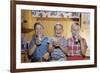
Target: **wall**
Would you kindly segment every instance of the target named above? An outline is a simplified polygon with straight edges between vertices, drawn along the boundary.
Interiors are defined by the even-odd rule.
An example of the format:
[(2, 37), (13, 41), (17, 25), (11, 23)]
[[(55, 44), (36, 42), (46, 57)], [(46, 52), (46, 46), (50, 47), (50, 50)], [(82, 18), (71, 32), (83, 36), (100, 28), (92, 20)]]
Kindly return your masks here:
[[(0, 10), (1, 8), (0, 15), (0, 73), (10, 73), (9, 68), (10, 70), (10, 38), (9, 40), (10, 36), (10, 3), (9, 1), (11, 0), (2, 0), (0, 3)], [(35, 1), (41, 1), (50, 2), (63, 3), (67, 3), (78, 4), (82, 4), (97, 5), (98, 7), (98, 21), (97, 19), (98, 23), (98, 28), (97, 26), (98, 30), (97, 28), (98, 32), (98, 38), (97, 43), (98, 41), (98, 47), (97, 45), (98, 49), (98, 54), (97, 52), (98, 56), (98, 66), (97, 68), (93, 68), (79, 69), (62, 70), (48, 71), (34, 72), (35, 73), (53, 73), (51, 72), (58, 73), (99, 73), (100, 71), (100, 56), (99, 58), (100, 52), (99, 54), (100, 49), (99, 49), (100, 47), (99, 42), (100, 44), (100, 40), (99, 36), (100, 38), (100, 32), (99, 34), (100, 28), (99, 29), (100, 25), (100, 13), (99, 15), (100, 11), (100, 4), (99, 0), (32, 0)], [(29, 72), (32, 73), (33, 73), (33, 72)]]

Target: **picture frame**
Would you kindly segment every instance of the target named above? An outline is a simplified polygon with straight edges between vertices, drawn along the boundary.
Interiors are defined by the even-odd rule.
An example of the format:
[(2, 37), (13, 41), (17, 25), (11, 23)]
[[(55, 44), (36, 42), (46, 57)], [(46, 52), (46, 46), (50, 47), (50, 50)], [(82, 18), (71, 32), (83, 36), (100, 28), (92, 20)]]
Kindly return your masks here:
[[(91, 5), (87, 5), (71, 4), (55, 3), (40, 2), (26, 1), (11, 1), (11, 13), (10, 11), (11, 19), (11, 29), (10, 31), (11, 35), (10, 40), (11, 38), (11, 44), (10, 42), (11, 46), (11, 71), (12, 73), (15, 72), (22, 72), (37, 71), (54, 70), (67, 69), (71, 69), (86, 68), (97, 67), (97, 6)], [(77, 14), (80, 13), (81, 13), (81, 15), (79, 15), (79, 19), (76, 17), (75, 19), (73, 15), (75, 14), (70, 15), (69, 13), (69, 18), (75, 21), (79, 21), (80, 27), (84, 26), (86, 26), (81, 24), (92, 24), (90, 25), (89, 26), (89, 31), (90, 29), (89, 35), (90, 33), (89, 39), (90, 37), (89, 44), (90, 44), (89, 48), (91, 48), (90, 51), (90, 58), (88, 60), (82, 61), (79, 60), (78, 62), (76, 61), (72, 61), (64, 62), (66, 61), (62, 62), (64, 61), (56, 62), (42, 62), (38, 64), (39, 63), (27, 63), (21, 62), (21, 53), (20, 55), (21, 47), (21, 38), (22, 32), (25, 33), (33, 31), (34, 30), (30, 28), (28, 29), (21, 28), (22, 26), (22, 22), (26, 23), (28, 22), (26, 18), (26, 20), (23, 20), (21, 15), (22, 15), (21, 13), (25, 10), (27, 10), (32, 11), (33, 8), (33, 13), (34, 15), (34, 11), (38, 10), (37, 11), (37, 15), (39, 10), (43, 12), (44, 11), (48, 11), (48, 13), (52, 13), (52, 11), (56, 11), (59, 15), (60, 12), (67, 12), (72, 13), (76, 12)], [(87, 22), (88, 19), (84, 20), (86, 18), (82, 18), (82, 13), (83, 11), (83, 17), (86, 12), (89, 13), (89, 18), (89, 22)], [(53, 16), (53, 18), (59, 17), (57, 16)], [(48, 18), (50, 17), (48, 14)], [(27, 27), (27, 23), (25, 26)], [(45, 17), (45, 16), (46, 15), (42, 16)], [(65, 15), (61, 16), (64, 17), (64, 16)], [(43, 19), (40, 21), (41, 22)], [(31, 27), (33, 26), (28, 26)], [(37, 17), (39, 16), (35, 16)], [(41, 18), (41, 15), (40, 16)], [(73, 17), (70, 17), (71, 16)], [(45, 18), (44, 19), (45, 21)]]

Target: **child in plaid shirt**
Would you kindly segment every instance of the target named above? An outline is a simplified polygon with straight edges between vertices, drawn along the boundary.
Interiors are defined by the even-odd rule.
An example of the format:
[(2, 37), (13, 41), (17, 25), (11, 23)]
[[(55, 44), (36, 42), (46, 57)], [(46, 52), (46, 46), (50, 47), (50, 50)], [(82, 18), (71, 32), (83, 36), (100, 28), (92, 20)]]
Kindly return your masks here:
[(68, 53), (68, 60), (83, 60), (85, 57), (86, 52), (87, 48), (87, 45), (86, 40), (79, 35), (80, 27), (78, 23), (74, 23), (74, 25), (73, 23), (71, 27), (72, 37), (67, 40), (68, 44), (67, 42), (68, 51), (67, 55)]

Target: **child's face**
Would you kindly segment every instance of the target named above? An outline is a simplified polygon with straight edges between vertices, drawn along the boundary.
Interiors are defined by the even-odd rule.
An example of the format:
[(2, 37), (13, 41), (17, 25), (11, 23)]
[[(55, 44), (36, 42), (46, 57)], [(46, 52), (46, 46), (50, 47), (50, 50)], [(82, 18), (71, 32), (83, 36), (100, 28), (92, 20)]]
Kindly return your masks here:
[(36, 28), (35, 32), (37, 36), (38, 35), (43, 34), (43, 27), (41, 25), (37, 25)]
[(80, 29), (79, 26), (75, 25), (73, 25), (71, 29), (72, 35), (73, 36), (78, 36), (79, 34)]
[(55, 29), (55, 34), (57, 37), (61, 37), (63, 30), (61, 26), (57, 25)]

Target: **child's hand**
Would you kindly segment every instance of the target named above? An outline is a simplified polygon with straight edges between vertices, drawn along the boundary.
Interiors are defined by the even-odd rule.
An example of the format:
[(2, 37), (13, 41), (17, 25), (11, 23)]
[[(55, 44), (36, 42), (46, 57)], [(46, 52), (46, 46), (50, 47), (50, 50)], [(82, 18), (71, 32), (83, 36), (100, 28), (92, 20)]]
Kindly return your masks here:
[(43, 55), (43, 59), (47, 61), (49, 58), (49, 53), (48, 52)]
[(60, 46), (60, 44), (56, 38), (53, 40), (53, 44), (55, 48), (56, 46), (56, 48)]

